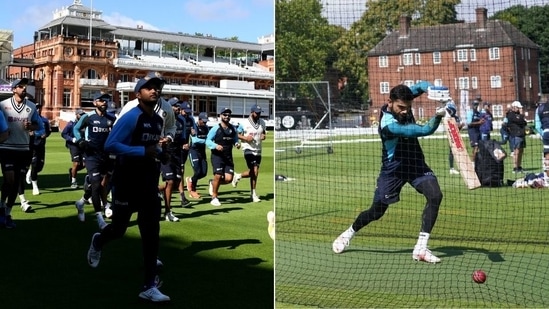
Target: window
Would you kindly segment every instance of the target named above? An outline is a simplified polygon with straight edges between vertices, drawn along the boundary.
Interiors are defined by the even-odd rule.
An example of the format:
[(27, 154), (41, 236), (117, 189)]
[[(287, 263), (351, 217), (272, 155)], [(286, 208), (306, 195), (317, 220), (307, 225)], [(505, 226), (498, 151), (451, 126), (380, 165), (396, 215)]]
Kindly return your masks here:
[(63, 96), (63, 107), (70, 107), (71, 105), (71, 90), (69, 89), (64, 89)]
[(389, 83), (387, 82), (381, 82), (380, 85), (380, 93), (383, 94), (388, 94), (390, 91), (389, 87)]
[(130, 82), (131, 80), (131, 79), (128, 74), (121, 74), (120, 77), (120, 81), (123, 82)]
[(405, 85), (409, 87), (413, 86), (415, 83), (413, 80), (406, 80), (402, 83)]
[(471, 77), (471, 85), (472, 89), (478, 89), (478, 78), (476, 77)]
[(495, 47), (489, 49), (489, 60), (496, 60), (500, 59), (500, 52), (499, 48)]
[(460, 62), (467, 61), (468, 57), (468, 51), (465, 49), (461, 49), (457, 50), (457, 61)]
[(70, 70), (66, 70), (68, 71), (63, 71), (63, 75), (64, 79), (74, 79), (74, 71)]
[(415, 58), (415, 63), (416, 65), (420, 65), (421, 63), (421, 55), (420, 53), (416, 53), (414, 54)]
[(500, 104), (496, 105), (492, 105), (492, 109), (493, 117), (496, 118), (503, 118), (504, 114), (503, 110), (503, 106)]
[(476, 57), (476, 50), (474, 49), (470, 49), (470, 55), (469, 53), (470, 59), (471, 61), (475, 61), (477, 60)]
[(441, 62), (441, 53), (439, 52), (433, 52), (433, 64), (440, 64)]
[(98, 79), (100, 78), (96, 71), (94, 69), (90, 69), (86, 71), (85, 75), (81, 76), (84, 78), (93, 79)]
[(458, 85), (459, 89), (469, 89), (469, 78), (467, 77), (460, 77), (458, 80)]
[(389, 63), (388, 65), (388, 57), (386, 56), (380, 56), (379, 59), (379, 67), (388, 67)]
[(413, 54), (411, 53), (407, 53), (402, 55), (403, 63), (403, 65), (413, 65)]
[(420, 107), (418, 109), (418, 113), (417, 118), (419, 119), (423, 119), (425, 117), (425, 113), (424, 108)]
[(497, 75), (496, 76), (492, 76), (490, 77), (491, 83), (491, 88), (500, 88), (502, 87), (501, 76)]

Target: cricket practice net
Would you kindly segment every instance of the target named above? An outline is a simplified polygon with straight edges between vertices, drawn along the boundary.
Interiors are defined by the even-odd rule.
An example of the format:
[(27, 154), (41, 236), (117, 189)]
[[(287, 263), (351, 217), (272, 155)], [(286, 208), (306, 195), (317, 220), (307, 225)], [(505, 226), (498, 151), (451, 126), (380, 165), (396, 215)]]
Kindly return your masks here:
[[(275, 168), (276, 180), (275, 300), (277, 309), (301, 306), (338, 308), (407, 307), (549, 307), (549, 181), (544, 176), (542, 139), (535, 129), (536, 111), (548, 91), (549, 46), (547, 20), (549, 5), (548, 0), (424, 1), (392, 0), (375, 1), (365, 0), (276, 0), (277, 80), (275, 91), (289, 92), (296, 87), (306, 88), (311, 102), (318, 99), (313, 88), (324, 89), (321, 96), (329, 108), (319, 109), (315, 117), (327, 119), (320, 126), (296, 127), (296, 123), (287, 122), (275, 132)], [(445, 125), (441, 123), (433, 134), (419, 138), (425, 160), (436, 176), (443, 195), (436, 222), (428, 243), (430, 251), (442, 260), (438, 263), (415, 262), (411, 256), (420, 231), (426, 199), (408, 183), (401, 189), (399, 202), (390, 205), (384, 216), (359, 230), (342, 253), (336, 254), (332, 249), (333, 241), (351, 225), (360, 213), (371, 206), (381, 165), (382, 145), (378, 132), (380, 111), (393, 87), (403, 84), (411, 87), (424, 80), (434, 87), (447, 87), (456, 109), (456, 124), (463, 127), (452, 133), (461, 136), (466, 159), (472, 167), (475, 158), (468, 131), (468, 121), (477, 102), (479, 114), (492, 122), (487, 139), (503, 143), (502, 178), (494, 185), (470, 189), (467, 184), (477, 175), (463, 173), (454, 155), (453, 170), (450, 166), (450, 146)], [(499, 132), (514, 101), (520, 102), (519, 112), (526, 120), (523, 153), (513, 151)], [(425, 125), (442, 104), (429, 99), (426, 93), (413, 100), (411, 111), (417, 124)], [(330, 147), (331, 151), (295, 150), (303, 142)], [(325, 73), (316, 75), (317, 85), (309, 72), (318, 69), (315, 55), (324, 55), (319, 63), (326, 66)], [(487, 277), (483, 284), (472, 280), (474, 270), (483, 270)], [(279, 109), (278, 100), (275, 105), (277, 118), (292, 108)], [(300, 44), (309, 44), (300, 51)]]

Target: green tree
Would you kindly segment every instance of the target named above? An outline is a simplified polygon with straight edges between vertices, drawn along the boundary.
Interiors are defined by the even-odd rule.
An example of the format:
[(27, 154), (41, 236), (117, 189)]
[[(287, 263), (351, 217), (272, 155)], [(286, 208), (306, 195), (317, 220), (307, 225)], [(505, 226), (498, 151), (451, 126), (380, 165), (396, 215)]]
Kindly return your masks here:
[(342, 100), (358, 107), (367, 101), (369, 89), (367, 66), (367, 57), (368, 51), (375, 47), (384, 37), (399, 27), (400, 15), (412, 16), (412, 26), (426, 26), (458, 22), (455, 7), (460, 0), (373, 0), (366, 3), (366, 9), (361, 18), (351, 25), (350, 29), (336, 41), (336, 45), (338, 52), (338, 58), (334, 65), (344, 75), (348, 78), (347, 86), (342, 90)]
[(276, 55), (277, 59), (276, 70), (276, 81), (320, 81), (327, 69), (327, 65), (335, 56), (335, 50), (332, 45), (337, 35), (337, 27), (329, 25), (328, 20), (322, 16), (322, 6), (318, 0), (277, 0), (275, 4), (276, 22), (275, 28), (276, 38)]
[(496, 19), (508, 21), (540, 47), (540, 68), (541, 90), (544, 94), (549, 92), (549, 27), (547, 27), (547, 16), (549, 16), (549, 5), (526, 7), (521, 5), (517, 5), (498, 12), (493, 15), (490, 19)]

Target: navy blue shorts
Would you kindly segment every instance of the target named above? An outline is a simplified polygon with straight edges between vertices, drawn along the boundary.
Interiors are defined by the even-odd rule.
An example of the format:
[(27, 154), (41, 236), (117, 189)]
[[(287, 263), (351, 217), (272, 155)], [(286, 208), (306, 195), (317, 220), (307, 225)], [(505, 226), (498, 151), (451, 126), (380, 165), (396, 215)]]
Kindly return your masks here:
[(112, 174), (114, 167), (114, 159), (110, 158), (108, 154), (98, 154), (94, 155), (86, 155), (86, 168), (91, 181), (100, 181), (105, 175)]
[(181, 179), (182, 177), (182, 158), (179, 153), (170, 156), (170, 160), (166, 163), (165, 164), (161, 164), (160, 169), (163, 181)]
[(548, 131), (544, 131), (542, 134), (543, 152), (544, 154), (548, 154), (549, 152), (549, 129)]
[(261, 155), (256, 155), (251, 152), (244, 151), (244, 156), (248, 169), (252, 169), (256, 166), (259, 167), (261, 163), (261, 159), (262, 159)]
[(1, 168), (2, 172), (7, 171), (18, 171), (23, 173), (27, 171), (31, 163), (32, 159), (32, 151), (28, 150), (19, 151), (15, 150), (1, 149), (0, 154)]
[(523, 149), (526, 147), (526, 142), (525, 137), (510, 136), (509, 138), (510, 146), (511, 144), (511, 149), (514, 150), (518, 148)]
[(378, 177), (376, 190), (374, 196), (374, 203), (379, 202), (386, 204), (392, 204), (398, 202), (400, 199), (400, 193), (402, 188), (406, 183), (410, 183), (411, 186), (415, 188), (424, 181), (429, 180), (436, 179), (436, 177), (431, 169), (425, 165), (420, 165), (406, 171), (384, 170), (381, 171)]
[(72, 144), (70, 144), (66, 147), (68, 147), (70, 152), (72, 162), (82, 163), (84, 158), (84, 152), (81, 148), (76, 145)]
[(234, 164), (233, 159), (232, 157), (222, 156), (217, 155), (213, 153), (211, 155), (211, 162), (213, 170), (214, 175), (217, 174), (221, 175), (228, 174), (234, 175)]
[(481, 139), (481, 135), (480, 130), (477, 129), (479, 128), (472, 128), (468, 129), (468, 137), (469, 135), (470, 143), (471, 147), (477, 147)]

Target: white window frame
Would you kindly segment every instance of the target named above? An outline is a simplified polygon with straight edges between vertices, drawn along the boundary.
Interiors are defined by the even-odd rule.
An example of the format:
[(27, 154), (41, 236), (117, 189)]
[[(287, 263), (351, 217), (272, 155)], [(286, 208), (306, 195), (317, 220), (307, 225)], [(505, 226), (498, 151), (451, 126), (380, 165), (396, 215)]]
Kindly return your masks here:
[(416, 84), (417, 83), (413, 80), (404, 80), (403, 84), (409, 87), (410, 87)]
[(378, 63), (380, 68), (384, 68), (389, 66), (389, 61), (388, 56), (379, 56)]
[(441, 64), (442, 60), (441, 62), (441, 52), (433, 52), (433, 64)]
[(457, 61), (459, 62), (463, 62), (468, 61), (468, 50), (466, 49), (458, 49), (457, 52)]
[(497, 75), (494, 75), (490, 77), (490, 87), (493, 88), (501, 88), (502, 86), (502, 81), (501, 76)]
[(471, 78), (471, 88), (474, 89), (478, 89), (478, 77), (474, 76), (472, 77)]
[(470, 49), (469, 53), (470, 55), (469, 54), (470, 58), (470, 61), (475, 61), (477, 60), (476, 55), (476, 49)]
[(390, 87), (389, 82), (380, 82), (380, 93), (382, 94), (386, 94), (390, 93)]
[(418, 107), (417, 113), (418, 113), (417, 117), (415, 118), (422, 119), (423, 119), (425, 115), (425, 111), (423, 107)]
[(459, 77), (458, 80), (458, 89), (470, 89), (469, 78), (470, 77)]
[(421, 63), (421, 54), (419, 53), (415, 53), (414, 56), (414, 60), (416, 65), (420, 65)]
[(504, 116), (504, 110), (503, 105), (499, 104), (495, 104), (497, 105), (492, 105), (492, 113), (494, 118), (503, 118)]
[(500, 51), (499, 47), (493, 47), (489, 49), (489, 60), (499, 60), (500, 58)]
[(402, 55), (402, 61), (403, 65), (408, 66), (415, 64), (412, 62), (414, 61), (413, 54), (411, 53), (405, 53), (403, 54)]

